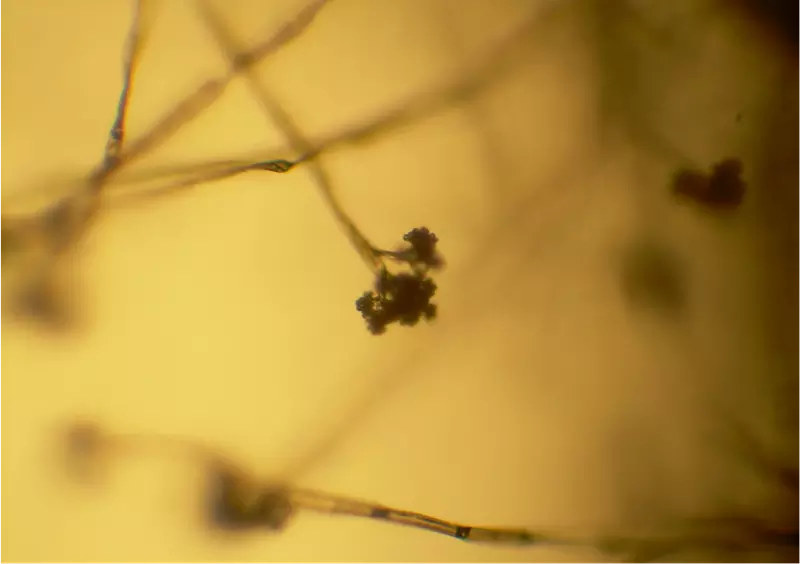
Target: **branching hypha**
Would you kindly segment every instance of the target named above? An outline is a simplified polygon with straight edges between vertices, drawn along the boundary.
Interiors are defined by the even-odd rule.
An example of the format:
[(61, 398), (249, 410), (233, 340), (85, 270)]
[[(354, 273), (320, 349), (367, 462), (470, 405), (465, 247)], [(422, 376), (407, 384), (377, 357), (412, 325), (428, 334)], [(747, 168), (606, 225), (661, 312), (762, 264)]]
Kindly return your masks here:
[(81, 422), (68, 426), (62, 439), (63, 467), (73, 479), (85, 483), (96, 483), (104, 478), (111, 458), (129, 455), (165, 456), (185, 459), (202, 467), (205, 478), (202, 492), (204, 512), (201, 518), (207, 527), (229, 532), (260, 530), (278, 533), (286, 529), (291, 519), (303, 511), (371, 519), (433, 532), (469, 542), (501, 545), (554, 546), (595, 549), (611, 557), (627, 561), (646, 561), (658, 559), (681, 550), (717, 546), (724, 546), (737, 550), (751, 549), (755, 546), (792, 548), (798, 544), (797, 530), (775, 528), (766, 523), (744, 516), (701, 517), (667, 525), (655, 533), (599, 534), (469, 526), (415, 512), (295, 486), (285, 481), (262, 481), (256, 479), (225, 455), (207, 444), (175, 436), (114, 435), (94, 424)]
[[(429, 270), (440, 267), (443, 263), (436, 250), (437, 237), (426, 228), (414, 229), (404, 236), (407, 247), (395, 252), (378, 249), (369, 241), (339, 204), (335, 196), (330, 176), (324, 168), (319, 159), (307, 160), (309, 171), (330, 209), (343, 228), (353, 246), (375, 274), (374, 292), (366, 292), (356, 302), (356, 307), (366, 321), (369, 329), (373, 334), (383, 333), (389, 323), (398, 322), (402, 325), (414, 325), (421, 319), (434, 319), (437, 306), (431, 302), (436, 290), (436, 285), (428, 275)], [(289, 141), (292, 149), (301, 154), (309, 154), (313, 148), (291, 118), (263, 87), (255, 74), (246, 71), (246, 78), (261, 106)], [(216, 40), (230, 61), (231, 66), (235, 67), (241, 56), (233, 38), (207, 2), (200, 1), (201, 12), (213, 33)], [(396, 262), (410, 267), (408, 271), (392, 274), (383, 261), (383, 257), (390, 257)]]
[(303, 511), (366, 518), (425, 530), (472, 542), (514, 545), (558, 545), (587, 546), (587, 540), (551, 532), (506, 528), (477, 527), (459, 524), (419, 513), (298, 487), (282, 481), (273, 482), (256, 480), (228, 457), (208, 445), (187, 439), (173, 436), (111, 435), (95, 424), (79, 423), (68, 427), (63, 442), (64, 466), (72, 478), (85, 483), (94, 483), (104, 478), (105, 467), (110, 461), (110, 457), (130, 454), (182, 457), (202, 466), (206, 478), (203, 493), (205, 512), (202, 519), (208, 527), (230, 531), (259, 530), (279, 532), (287, 527), (291, 518)]
[(29, 217), (2, 217), (2, 261), (6, 265), (7, 259), (26, 250), (29, 256), (28, 271), (23, 279), (19, 306), (38, 315), (52, 313), (54, 305), (50, 281), (54, 261), (79, 238), (97, 211), (101, 188), (120, 165), (125, 133), (126, 120), (133, 80), (141, 49), (142, 35), (141, 23), (142, 1), (136, 1), (131, 25), (123, 57), (123, 82), (113, 123), (109, 133), (101, 162), (89, 175), (84, 185), (74, 193), (60, 199), (37, 215)]
[[(464, 526), (413, 512), (295, 487), (282, 481), (262, 482), (250, 478), (239, 466), (210, 448), (177, 438), (151, 437), (114, 437), (96, 429), (81, 427), (71, 432), (68, 461), (79, 474), (97, 470), (96, 464), (121, 451), (162, 454), (172, 456), (186, 454), (203, 466), (208, 482), (202, 494), (207, 501), (206, 522), (215, 527), (231, 530), (259, 529), (278, 532), (288, 526), (290, 518), (305, 510), (337, 515), (350, 515), (408, 526), (465, 540), (501, 544), (594, 546), (612, 554), (638, 560), (662, 556), (683, 546), (720, 544), (744, 548), (755, 544), (792, 546), (797, 544), (797, 530), (778, 530), (762, 523), (744, 518), (726, 518), (699, 520), (664, 529), (672, 532), (640, 537), (621, 535), (583, 539), (579, 536), (538, 533), (519, 529), (497, 529)], [(436, 290), (427, 273), (442, 265), (442, 260), (436, 252), (436, 236), (423, 227), (405, 234), (403, 246), (393, 251), (376, 249), (360, 232), (336, 203), (329, 180), (322, 181), (316, 159), (332, 148), (367, 139), (459, 99), (461, 95), (472, 93), (486, 75), (477, 73), (439, 95), (422, 97), (363, 126), (352, 128), (327, 139), (305, 142), (301, 133), (291, 133), (291, 122), (281, 128), (293, 145), (279, 154), (300, 153), (299, 158), (250, 161), (243, 163), (212, 163), (176, 174), (178, 181), (145, 196), (171, 193), (175, 187), (185, 187), (250, 171), (264, 170), (282, 173), (306, 163), (324, 197), (359, 253), (375, 274), (374, 288), (358, 300), (358, 306), (372, 332), (380, 332), (391, 322), (414, 324), (421, 318), (433, 317), (436, 311), (430, 300)], [(120, 170), (135, 159), (121, 160), (118, 148), (114, 158), (104, 157), (100, 179), (94, 185), (95, 189), (106, 188)], [(172, 133), (193, 117), (179, 108), (163, 122), (172, 124), (161, 131)], [(227, 48), (233, 73), (248, 70), (247, 57)], [(121, 146), (124, 129), (124, 112), (118, 112), (116, 135), (112, 132), (109, 143)], [(7, 228), (16, 225), (3, 219), (4, 236)], [(389, 263), (403, 270), (396, 273), (389, 271)], [(281, 113), (273, 108), (269, 112), (273, 117)], [(203, 110), (192, 103), (185, 106)], [(796, 474), (788, 476), (796, 483)]]
[[(146, 133), (124, 146), (125, 124), (135, 68), (140, 54), (142, 0), (135, 2), (135, 10), (124, 62), (124, 81), (115, 117), (102, 161), (89, 175), (80, 189), (48, 206), (40, 212), (26, 216), (3, 215), (2, 251), (4, 267), (14, 261), (23, 263), (21, 287), (14, 307), (28, 315), (52, 317), (52, 311), (41, 310), (48, 296), (53, 270), (59, 258), (72, 249), (91, 225), (100, 208), (101, 193), (121, 170), (157, 148), (222, 96), (227, 87), (237, 75), (275, 52), (302, 33), (326, 4), (328, 0), (316, 0), (300, 10), (297, 15), (268, 38), (244, 53), (236, 65), (221, 77), (207, 80), (169, 111)], [(258, 169), (284, 173), (288, 168), (282, 160), (274, 163), (262, 163)]]
[[(205, 4), (202, 11), (218, 42), (223, 45), (230, 61), (229, 71), (220, 78), (208, 80), (175, 106), (146, 133), (121, 148), (133, 66), (129, 64), (126, 82), (109, 144), (114, 150), (86, 180), (87, 188), (58, 202), (41, 213), (25, 217), (3, 216), (4, 259), (30, 252), (30, 241), (43, 241), (43, 251), (35, 269), (25, 268), (24, 294), (31, 294), (31, 288), (46, 287), (57, 257), (72, 247), (89, 226), (99, 208), (101, 189), (119, 203), (134, 198), (167, 195), (174, 191), (252, 171), (285, 173), (305, 163), (325, 201), (357, 251), (374, 275), (373, 290), (364, 293), (356, 305), (372, 333), (381, 333), (392, 322), (408, 325), (436, 316), (436, 306), (430, 302), (436, 287), (429, 274), (444, 264), (435, 247), (439, 239), (426, 228), (416, 228), (405, 234), (405, 244), (396, 250), (382, 249), (370, 243), (336, 200), (329, 177), (317, 161), (324, 153), (349, 144), (362, 143), (471, 97), (508, 69), (533, 20), (526, 22), (487, 56), (438, 89), (418, 96), (372, 119), (323, 139), (308, 141), (276, 102), (272, 100), (249, 71), (301, 34), (330, 0), (318, 0), (301, 9), (295, 17), (266, 40), (248, 49), (236, 49), (220, 22)], [(291, 147), (273, 152), (278, 154), (295, 153), (300, 155), (292, 160), (275, 156), (265, 159), (200, 163), (165, 171), (157, 171), (156, 176), (168, 179), (165, 184), (143, 192), (120, 189), (127, 181), (121, 174), (143, 156), (155, 150), (217, 100), (234, 78), (247, 74), (261, 104), (290, 141)], [(67, 222), (60, 220), (58, 230), (46, 228), (52, 218), (72, 218)], [(130, 175), (127, 180), (153, 178), (146, 172)], [(130, 62), (141, 49), (132, 38)], [(138, 39), (140, 32), (136, 19), (131, 36)]]

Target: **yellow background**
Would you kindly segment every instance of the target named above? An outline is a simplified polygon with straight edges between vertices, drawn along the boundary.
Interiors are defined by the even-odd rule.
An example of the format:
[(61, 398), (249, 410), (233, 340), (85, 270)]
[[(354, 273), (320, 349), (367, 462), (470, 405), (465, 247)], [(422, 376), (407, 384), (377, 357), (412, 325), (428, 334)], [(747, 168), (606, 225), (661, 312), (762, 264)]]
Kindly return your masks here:
[[(82, 416), (117, 432), (190, 436), (218, 445), (264, 478), (290, 471), (298, 484), (474, 524), (597, 531), (728, 509), (769, 517), (781, 506), (780, 492), (726, 446), (732, 417), (771, 452), (797, 459), (775, 407), (789, 393), (775, 384), (796, 370), (796, 264), (781, 256), (797, 217), (780, 211), (796, 184), (796, 167), (774, 181), (764, 155), (783, 146), (769, 128), (783, 120), (779, 84), (796, 100), (796, 64), (785, 60), (780, 45), (743, 16), (700, 2), (638, 3), (634, 14), (588, 2), (336, 0), (298, 41), (259, 70), (263, 80), (309, 136), (326, 135), (430, 89), (494, 46), (529, 14), (541, 18), (516, 69), (474, 101), (360, 146), (324, 158), (345, 208), (376, 244), (392, 248), (411, 227), (426, 225), (438, 234), (449, 267), (437, 279), (440, 320), (408, 330), (395, 327), (379, 339), (368, 334), (352, 303), (372, 282), (302, 169), (283, 175), (254, 174), (195, 188), (177, 196), (107, 206), (69, 268), (68, 289), (79, 326), (72, 332), (54, 335), (3, 316), (3, 559), (8, 560), (409, 560), (509, 561), (597, 559), (597, 552), (480, 547), (420, 531), (357, 519), (300, 514), (281, 534), (213, 535), (200, 525), (200, 474), (179, 458), (119, 458), (97, 490), (71, 485), (54, 462), (61, 426)], [(130, 17), (130, 2), (21, 0), (3, 3), (2, 195), (68, 185), (99, 161), (120, 86), (120, 55)], [(128, 136), (142, 134), (173, 102), (226, 65), (190, 2), (159, 2), (135, 84)], [(235, 82), (220, 102), (139, 167), (243, 156), (285, 144), (242, 81)], [(705, 167), (727, 156), (742, 157), (750, 189), (743, 207), (728, 220), (676, 203), (669, 193), (669, 175), (686, 162)], [(688, 306), (676, 312), (638, 306), (620, 288), (620, 257), (635, 241), (654, 242), (678, 257)], [(299, 8), (299, 1), (217, 3), (245, 45), (262, 38)], [(602, 40), (613, 20), (626, 32), (626, 41)]]

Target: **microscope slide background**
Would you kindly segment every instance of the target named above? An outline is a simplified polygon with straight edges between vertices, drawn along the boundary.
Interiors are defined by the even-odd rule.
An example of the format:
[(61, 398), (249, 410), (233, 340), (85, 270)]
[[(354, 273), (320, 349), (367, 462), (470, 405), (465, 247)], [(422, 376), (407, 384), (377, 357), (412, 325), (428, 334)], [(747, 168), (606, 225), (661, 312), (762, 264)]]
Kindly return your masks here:
[[(302, 167), (285, 175), (253, 173), (163, 197), (121, 201), (110, 188), (104, 210), (65, 269), (62, 282), (76, 325), (70, 332), (51, 332), (3, 315), (2, 403), (3, 557), (13, 561), (286, 561), (565, 561), (607, 558), (592, 549), (515, 548), (468, 544), (427, 532), (361, 519), (299, 513), (284, 531), (223, 534), (202, 524), (202, 471), (178, 455), (112, 457), (99, 484), (87, 488), (69, 481), (57, 459), (65, 424), (87, 419), (112, 432), (190, 437), (216, 445), (257, 475), (472, 524), (594, 533), (660, 527), (686, 516), (739, 512), (768, 520), (784, 507), (780, 488), (755, 470), (739, 447), (745, 435), (771, 456), (796, 460), (796, 213), (796, 60), (771, 30), (737, 8), (699, 0), (618, 3), (508, 0), (335, 0), (296, 42), (258, 69), (259, 78), (310, 138), (320, 138), (376, 115), (461, 73), (531, 17), (538, 18), (511, 69), (473, 98), (363, 144), (334, 151), (323, 159), (342, 205), (376, 245), (392, 249), (412, 227), (427, 226), (437, 234), (448, 267), (436, 277), (439, 320), (370, 336), (353, 305), (373, 281)], [(122, 48), (130, 21), (131, 2), (32, 0), (5, 3), (2, 22), (4, 211), (40, 190), (67, 190), (99, 161), (120, 88)], [(133, 90), (128, 139), (133, 139), (201, 81), (225, 70), (226, 62), (191, 2), (153, 2), (152, 24)], [(287, 144), (260, 108), (245, 80), (237, 79), (219, 102), (130, 172), (256, 154)], [(675, 199), (669, 179), (683, 165), (706, 169), (727, 156), (742, 158), (748, 191), (740, 209), (723, 214)], [(299, 9), (299, 0), (215, 2), (243, 46), (263, 38)], [(710, 558), (708, 551), (681, 557)]]

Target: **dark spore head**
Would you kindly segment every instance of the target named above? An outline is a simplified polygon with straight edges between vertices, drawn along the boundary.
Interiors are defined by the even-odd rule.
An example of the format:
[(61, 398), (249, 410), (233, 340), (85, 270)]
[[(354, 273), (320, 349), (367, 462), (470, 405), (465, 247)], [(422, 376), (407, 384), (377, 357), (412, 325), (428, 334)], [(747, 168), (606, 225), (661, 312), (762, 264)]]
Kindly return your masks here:
[(684, 199), (690, 200), (706, 208), (717, 212), (737, 209), (742, 203), (746, 189), (746, 185), (741, 177), (743, 170), (741, 159), (729, 158), (721, 161), (713, 166), (710, 174), (705, 174), (696, 170), (682, 169), (677, 172), (673, 179), (673, 190), (676, 195)]
[(413, 229), (404, 235), (403, 240), (407, 242), (410, 246), (409, 253), (412, 258), (410, 262), (420, 264), (433, 269), (439, 268), (443, 266), (443, 261), (436, 248), (438, 241), (437, 236), (425, 227), (421, 227)]
[(436, 305), (430, 302), (437, 289), (432, 279), (418, 271), (411, 273), (406, 272), (394, 274), (382, 268), (376, 275), (373, 292), (366, 292), (356, 302), (356, 308), (365, 320), (370, 332), (375, 335), (382, 334), (390, 323), (396, 322), (403, 326), (412, 326), (417, 324), (421, 318), (428, 320), (434, 319), (436, 314)]

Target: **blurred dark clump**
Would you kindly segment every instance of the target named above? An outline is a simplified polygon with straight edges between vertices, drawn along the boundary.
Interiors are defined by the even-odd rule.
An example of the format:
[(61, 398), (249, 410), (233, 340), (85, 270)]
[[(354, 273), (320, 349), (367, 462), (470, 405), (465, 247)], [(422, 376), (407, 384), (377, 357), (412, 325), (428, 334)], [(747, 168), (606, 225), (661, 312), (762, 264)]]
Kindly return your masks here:
[(0, 234), (0, 246), (2, 261), (4, 263), (11, 257), (18, 253), (22, 245), (22, 237), (18, 229), (16, 229), (3, 225)]
[(649, 309), (665, 315), (678, 315), (684, 312), (688, 301), (686, 280), (683, 266), (673, 252), (658, 242), (647, 238), (639, 238), (624, 248), (621, 256), (620, 275), (623, 294), (630, 304), (639, 308)]
[(286, 489), (279, 487), (266, 487), (253, 483), (245, 476), (226, 464), (218, 463), (211, 465), (208, 477), (209, 493), (207, 509), (209, 524), (213, 527), (229, 531), (242, 531), (260, 528), (276, 531), (284, 528), (293, 513), (293, 508)]
[(385, 265), (380, 267), (376, 274), (373, 289), (364, 293), (356, 302), (356, 308), (366, 322), (369, 331), (375, 335), (383, 334), (389, 324), (396, 322), (403, 326), (415, 326), (421, 319), (430, 320), (435, 319), (437, 312), (437, 304), (430, 302), (437, 290), (436, 284), (428, 275), (431, 270), (438, 269), (443, 265), (443, 261), (436, 248), (438, 237), (426, 228), (416, 228), (405, 234), (403, 238), (407, 245), (397, 251), (382, 251), (381, 254), (407, 266), (409, 270), (396, 273), (390, 272)]
[(79, 483), (95, 483), (102, 478), (104, 471), (104, 466), (107, 457), (109, 444), (102, 430), (94, 424), (87, 422), (76, 422), (66, 428), (64, 435), (64, 444), (63, 459), (68, 476)]
[(697, 170), (680, 169), (673, 179), (673, 192), (680, 197), (691, 200), (707, 208), (719, 211), (731, 210), (740, 207), (747, 187), (741, 177), (743, 166), (741, 160), (734, 158), (725, 159), (714, 165), (710, 174), (706, 174)]
[(70, 302), (70, 297), (51, 277), (40, 280), (35, 280), (21, 289), (11, 312), (34, 323), (39, 329), (45, 330), (50, 334), (60, 334), (79, 326), (79, 313)]

